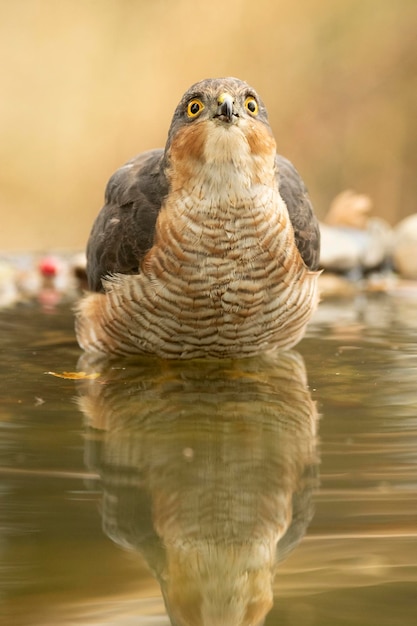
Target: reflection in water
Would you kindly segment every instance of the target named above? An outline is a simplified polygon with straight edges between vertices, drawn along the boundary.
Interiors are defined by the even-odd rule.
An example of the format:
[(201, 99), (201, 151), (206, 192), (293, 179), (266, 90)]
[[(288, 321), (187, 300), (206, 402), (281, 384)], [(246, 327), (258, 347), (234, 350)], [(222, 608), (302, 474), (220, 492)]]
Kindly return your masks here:
[[(276, 566), (301, 539), (312, 516), (311, 494), (316, 482), (316, 407), (309, 394), (303, 361), (299, 354), (293, 351), (238, 361), (176, 363), (150, 359), (118, 365), (110, 362), (95, 368), (101, 377), (81, 383), (79, 403), (88, 423), (87, 464), (101, 475), (103, 486), (103, 523), (106, 534), (117, 543), (141, 553), (159, 582), (172, 625), (260, 625), (272, 606), (272, 583)], [(95, 367), (84, 359), (82, 369)]]

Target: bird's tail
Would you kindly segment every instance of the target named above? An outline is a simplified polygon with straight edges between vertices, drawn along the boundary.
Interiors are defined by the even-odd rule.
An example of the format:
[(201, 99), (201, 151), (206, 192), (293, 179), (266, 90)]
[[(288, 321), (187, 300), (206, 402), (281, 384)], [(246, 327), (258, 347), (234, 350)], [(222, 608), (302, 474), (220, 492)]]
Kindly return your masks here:
[(108, 342), (109, 338), (106, 332), (106, 294), (94, 293), (86, 296), (79, 302), (75, 310), (75, 331), (78, 342), (81, 348), (87, 352), (92, 352), (105, 354), (109, 352)]

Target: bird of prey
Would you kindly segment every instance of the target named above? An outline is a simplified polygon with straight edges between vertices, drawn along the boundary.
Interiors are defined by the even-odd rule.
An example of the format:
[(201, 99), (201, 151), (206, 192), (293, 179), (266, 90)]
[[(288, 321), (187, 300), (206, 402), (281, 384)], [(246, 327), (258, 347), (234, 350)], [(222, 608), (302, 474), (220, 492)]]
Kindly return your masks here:
[(175, 110), (165, 148), (141, 153), (115, 172), (106, 187), (105, 204), (94, 223), (87, 247), (87, 271), (89, 287), (94, 292), (81, 300), (76, 313), (76, 332), (79, 344), (87, 352), (102, 355), (152, 354), (164, 358), (184, 359), (205, 357), (240, 358), (275, 348), (289, 348), (299, 341), (316, 306), (319, 253), (319, 229), (306, 188), (294, 166), (277, 152), (265, 105), (252, 87), (237, 78), (204, 79), (188, 88)]

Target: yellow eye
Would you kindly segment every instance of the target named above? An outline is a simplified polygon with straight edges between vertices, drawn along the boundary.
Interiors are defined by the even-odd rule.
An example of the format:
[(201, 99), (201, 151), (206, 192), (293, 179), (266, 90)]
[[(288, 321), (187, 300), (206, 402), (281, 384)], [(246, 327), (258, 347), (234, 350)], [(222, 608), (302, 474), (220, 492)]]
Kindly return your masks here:
[(255, 98), (251, 96), (250, 96), (246, 98), (245, 103), (245, 107), (249, 112), (252, 115), (256, 116), (258, 113), (259, 109), (258, 104)]
[(187, 110), (187, 114), (189, 118), (194, 118), (199, 115), (204, 108), (204, 106), (200, 99), (194, 98), (188, 103)]

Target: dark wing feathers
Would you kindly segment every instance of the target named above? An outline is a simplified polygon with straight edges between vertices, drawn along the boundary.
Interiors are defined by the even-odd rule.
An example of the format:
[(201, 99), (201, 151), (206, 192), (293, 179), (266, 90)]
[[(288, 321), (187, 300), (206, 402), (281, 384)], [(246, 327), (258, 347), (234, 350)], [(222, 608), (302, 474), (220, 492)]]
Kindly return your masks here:
[(127, 163), (113, 174), (107, 185), (105, 195), (105, 204), (94, 223), (87, 246), (87, 272), (89, 288), (95, 291), (103, 291), (102, 278), (111, 273), (120, 273), (133, 274), (138, 272), (141, 259), (152, 246), (156, 219), (168, 189), (161, 165), (165, 152), (161, 149), (142, 153)]
[(319, 265), (320, 243), (320, 234), (318, 222), (314, 214), (312, 205), (309, 198), (307, 190), (299, 174), (290, 161), (279, 155), (276, 156), (277, 175), (280, 193), (286, 204), (295, 235), (295, 241), (298, 249), (307, 267), (312, 270), (316, 270)]
[[(95, 291), (103, 291), (102, 278), (111, 273), (122, 273), (131, 274), (138, 273), (141, 260), (152, 246), (156, 219), (164, 199), (168, 192), (168, 187), (163, 168), (164, 151), (159, 149), (142, 153), (127, 163), (113, 174), (108, 183), (105, 194), (105, 204), (95, 220), (87, 246), (87, 272), (89, 288)], [(282, 156), (277, 155), (276, 160), (278, 181), (280, 192), (286, 204), (295, 234), (296, 245), (307, 267), (313, 270), (317, 269), (319, 262), (320, 237), (318, 223), (314, 215), (307, 191), (299, 174), (290, 162)]]

